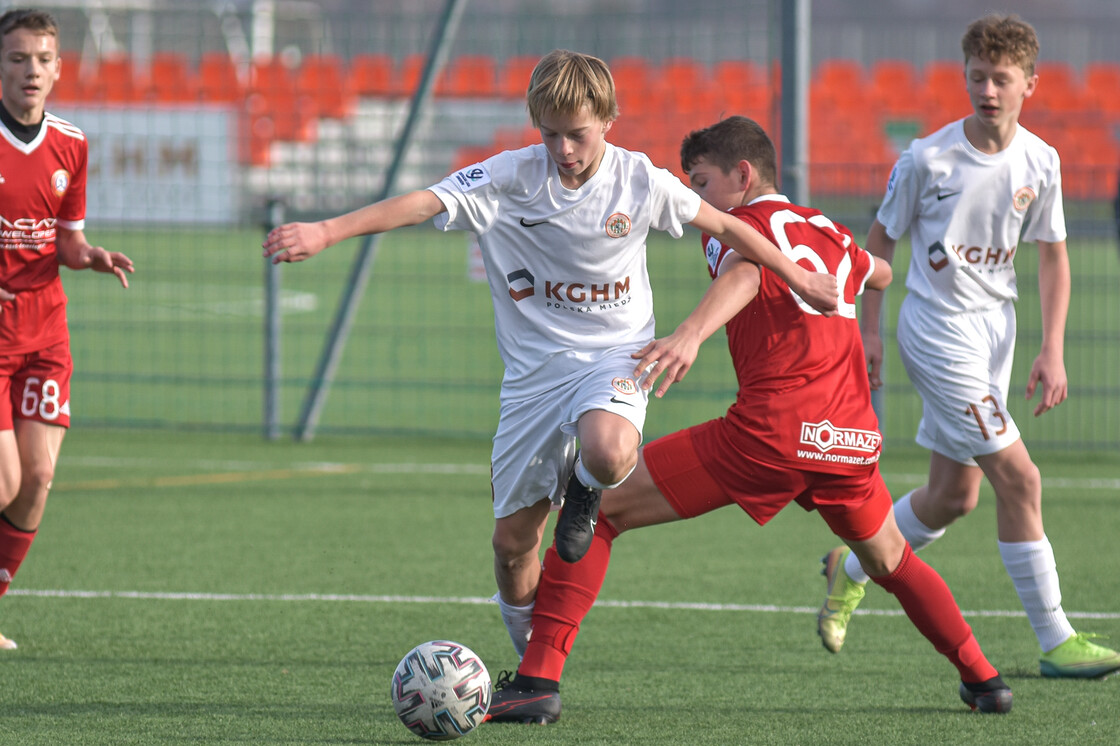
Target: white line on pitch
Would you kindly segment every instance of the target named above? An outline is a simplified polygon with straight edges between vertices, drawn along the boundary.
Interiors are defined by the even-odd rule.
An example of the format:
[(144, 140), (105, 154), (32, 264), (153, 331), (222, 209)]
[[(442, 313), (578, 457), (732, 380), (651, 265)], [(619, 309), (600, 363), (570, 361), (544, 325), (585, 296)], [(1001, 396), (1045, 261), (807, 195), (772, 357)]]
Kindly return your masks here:
[[(11, 589), (8, 595), (45, 598), (122, 599), (219, 602), (224, 601), (259, 602), (334, 602), (383, 604), (400, 603), (478, 605), (493, 603), (490, 597), (460, 597), (338, 594), (236, 594), (172, 592), (107, 591)], [(692, 602), (629, 601), (598, 600), (595, 605), (606, 608), (643, 608), (695, 611), (818, 614), (817, 607), (729, 604)], [(1002, 610), (964, 610), (963, 615), (977, 617), (1025, 617), (1025, 612)], [(1067, 617), (1082, 619), (1117, 620), (1120, 616), (1117, 612), (1067, 612)], [(855, 615), (884, 616), (902, 616), (904, 612), (900, 609), (886, 610), (856, 609)]]
[[(490, 464), (452, 463), (354, 463), (332, 462), (297, 462), (286, 464), (284, 468), (312, 473), (382, 473), (459, 475), (464, 474), (489, 474)], [(1120, 478), (1042, 477), (1043, 488), (1095, 490), (1120, 490)], [(116, 468), (170, 463), (167, 459), (155, 458), (74, 456), (65, 458), (65, 462), (70, 465), (93, 467)], [(276, 462), (223, 460), (189, 460), (174, 463), (184, 468), (230, 470), (228, 471), (274, 469), (278, 468)], [(929, 476), (923, 473), (900, 473), (884, 471), (885, 479), (923, 485)]]

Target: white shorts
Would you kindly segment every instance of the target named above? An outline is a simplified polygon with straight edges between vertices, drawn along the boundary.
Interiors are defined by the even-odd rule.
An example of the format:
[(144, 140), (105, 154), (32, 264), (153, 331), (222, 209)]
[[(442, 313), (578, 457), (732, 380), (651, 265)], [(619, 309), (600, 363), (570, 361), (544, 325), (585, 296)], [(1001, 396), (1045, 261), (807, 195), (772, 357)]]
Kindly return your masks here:
[(589, 410), (605, 410), (621, 416), (632, 423), (640, 436), (644, 425), (649, 394), (640, 389), (631, 374), (636, 363), (627, 352), (620, 352), (589, 367), (585, 375), (564, 382), (556, 388), (530, 399), (503, 400), (492, 455), (493, 510), (496, 520), (547, 498), (559, 506), (573, 469), (577, 450), (577, 424), (580, 417)]
[(993, 310), (972, 313), (944, 314), (923, 303), (910, 293), (902, 302), (897, 335), (900, 356), (910, 379), (923, 400), (923, 412), (915, 440), (920, 445), (965, 465), (977, 465), (973, 457), (997, 452), (1011, 445), (1020, 438), (1020, 433), (1006, 405), (1010, 384), (1016, 332), (1015, 307), (1010, 301)]

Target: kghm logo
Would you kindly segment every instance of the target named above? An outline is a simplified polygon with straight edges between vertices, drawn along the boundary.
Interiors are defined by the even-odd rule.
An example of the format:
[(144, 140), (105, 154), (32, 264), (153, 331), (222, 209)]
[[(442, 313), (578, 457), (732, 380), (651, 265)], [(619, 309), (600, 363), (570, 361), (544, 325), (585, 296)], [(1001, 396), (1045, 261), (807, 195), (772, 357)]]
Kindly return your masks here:
[(507, 281), (509, 284), (509, 295), (515, 301), (520, 301), (526, 298), (533, 296), (535, 292), (534, 285), (534, 276), (526, 269), (520, 269), (507, 274)]
[(1022, 187), (1014, 193), (1013, 201), (1013, 205), (1016, 210), (1021, 212), (1027, 209), (1036, 196), (1035, 192), (1029, 187)]
[(634, 381), (628, 378), (617, 377), (612, 380), (612, 386), (620, 393), (626, 395), (632, 395), (637, 393), (637, 386)]
[(930, 267), (935, 271), (939, 271), (949, 264), (949, 259), (946, 250), (941, 242), (935, 242), (928, 249)]
[(837, 448), (869, 453), (875, 453), (881, 445), (882, 437), (880, 432), (848, 428), (836, 428), (830, 421), (826, 420), (820, 423), (802, 423), (800, 442), (805, 445), (814, 446), (822, 452), (827, 452), (833, 449)]
[(630, 231), (632, 226), (630, 218), (626, 215), (622, 213), (615, 213), (607, 218), (605, 229), (608, 237), (615, 238), (620, 238), (626, 236)]

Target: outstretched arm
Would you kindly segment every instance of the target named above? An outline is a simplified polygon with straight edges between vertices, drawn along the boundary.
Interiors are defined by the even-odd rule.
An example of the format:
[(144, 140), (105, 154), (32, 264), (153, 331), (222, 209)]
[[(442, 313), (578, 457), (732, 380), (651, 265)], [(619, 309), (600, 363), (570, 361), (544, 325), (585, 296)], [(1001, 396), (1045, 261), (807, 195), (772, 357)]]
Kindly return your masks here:
[(738, 255), (730, 253), (724, 258), (720, 273), (711, 284), (697, 306), (671, 335), (651, 342), (632, 356), (639, 360), (634, 372), (635, 379), (645, 375), (641, 386), (647, 390), (652, 388), (657, 378), (664, 373), (664, 377), (654, 395), (662, 398), (673, 383), (683, 379), (697, 356), (701, 343), (743, 309), (757, 295), (761, 275), (757, 266)]
[(1038, 272), (1042, 318), (1042, 343), (1039, 355), (1034, 360), (1030, 373), (1026, 390), (1026, 399), (1033, 398), (1038, 382), (1042, 384), (1041, 398), (1034, 410), (1036, 417), (1065, 401), (1068, 395), (1068, 382), (1064, 365), (1064, 336), (1071, 290), (1070, 269), (1066, 242), (1040, 242), (1038, 243), (1040, 255)]
[(129, 286), (126, 273), (131, 273), (135, 270), (132, 261), (121, 252), (110, 252), (101, 247), (94, 247), (88, 242), (82, 230), (71, 230), (59, 227), (56, 244), (57, 255), (60, 264), (74, 270), (91, 269), (97, 272), (114, 274), (125, 289)]
[(431, 190), (417, 190), (372, 204), (343, 215), (313, 223), (289, 223), (272, 229), (263, 243), (263, 256), (272, 258), (272, 263), (304, 261), (328, 247), (355, 236), (380, 233), (400, 227), (419, 224), (446, 210), (444, 205)]
[(793, 262), (776, 246), (751, 226), (726, 212), (721, 212), (703, 200), (700, 209), (692, 224), (749, 259), (775, 272), (792, 290), (823, 315), (832, 317), (838, 309), (839, 294), (836, 278), (829, 274), (809, 271)]

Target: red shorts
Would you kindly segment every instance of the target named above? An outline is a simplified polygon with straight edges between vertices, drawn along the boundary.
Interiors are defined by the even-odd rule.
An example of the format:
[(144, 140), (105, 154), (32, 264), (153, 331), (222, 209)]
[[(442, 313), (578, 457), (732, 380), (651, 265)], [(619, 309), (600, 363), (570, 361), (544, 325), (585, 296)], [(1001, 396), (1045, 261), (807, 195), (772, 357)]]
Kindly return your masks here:
[(721, 426), (722, 420), (714, 420), (650, 442), (643, 449), (645, 462), (656, 485), (681, 518), (691, 518), (730, 504), (737, 504), (762, 526), (792, 501), (796, 501), (804, 510), (817, 510), (837, 536), (851, 541), (865, 541), (876, 534), (892, 507), (892, 499), (875, 463), (859, 474), (838, 474), (804, 471), (775, 466), (743, 456), (735, 471), (742, 479), (733, 485), (720, 484), (712, 474), (728, 470), (708, 470), (704, 457), (694, 447), (693, 434), (704, 429)]
[(63, 427), (70, 427), (70, 384), (73, 366), (68, 342), (61, 342), (46, 349), (34, 352), (11, 355), (0, 355), (0, 430), (13, 430), (15, 419), (33, 420)]

